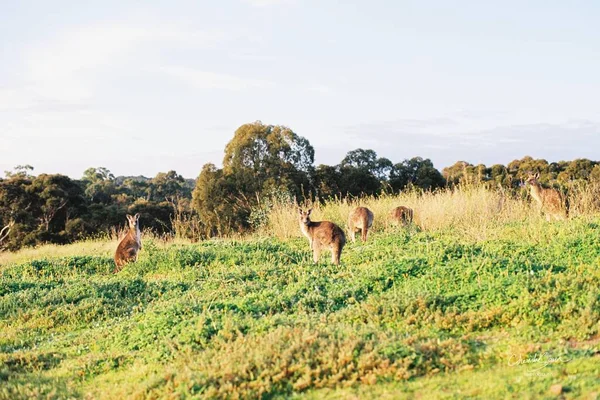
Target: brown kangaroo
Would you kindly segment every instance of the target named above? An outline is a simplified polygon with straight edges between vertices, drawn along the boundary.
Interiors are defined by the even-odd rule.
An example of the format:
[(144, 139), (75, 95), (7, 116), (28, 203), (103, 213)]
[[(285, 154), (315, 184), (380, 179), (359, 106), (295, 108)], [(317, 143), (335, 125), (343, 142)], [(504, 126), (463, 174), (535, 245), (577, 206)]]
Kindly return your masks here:
[(342, 229), (335, 224), (329, 221), (311, 221), (310, 216), (312, 209), (305, 211), (299, 208), (299, 223), (302, 233), (306, 236), (310, 243), (310, 247), (313, 251), (313, 259), (315, 263), (318, 263), (321, 247), (330, 248), (332, 253), (332, 263), (339, 266), (342, 250), (346, 242), (346, 238)]
[(138, 252), (142, 249), (141, 236), (139, 225), (139, 214), (133, 215), (135, 216), (127, 215), (129, 229), (125, 237), (120, 242), (115, 253), (114, 259), (116, 267), (113, 273), (116, 273), (120, 271), (126, 263), (138, 260), (137, 259)]
[(372, 211), (365, 207), (357, 207), (354, 211), (350, 213), (348, 221), (348, 232), (353, 242), (356, 242), (355, 233), (361, 230), (361, 240), (366, 243), (369, 228), (371, 228), (374, 219), (374, 215)]
[(543, 188), (539, 182), (539, 173), (534, 174), (530, 174), (525, 182), (525, 183), (529, 185), (531, 197), (538, 203), (538, 210), (544, 213), (548, 222), (553, 218), (557, 220), (565, 220), (567, 217), (566, 209), (562, 195), (557, 190), (550, 188)]
[(393, 221), (397, 222), (404, 226), (410, 225), (413, 220), (413, 209), (403, 206), (398, 206), (392, 210), (390, 214)]

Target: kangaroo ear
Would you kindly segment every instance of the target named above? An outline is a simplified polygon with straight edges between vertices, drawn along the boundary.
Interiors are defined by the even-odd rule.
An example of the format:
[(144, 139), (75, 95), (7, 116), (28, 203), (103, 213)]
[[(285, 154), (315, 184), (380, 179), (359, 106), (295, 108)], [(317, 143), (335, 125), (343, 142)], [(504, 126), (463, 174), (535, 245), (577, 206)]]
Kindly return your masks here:
[(126, 216), (129, 221), (132, 217), (130, 214), (127, 214)]
[(139, 219), (140, 214), (138, 213), (136, 213), (134, 217), (136, 220)]
[(312, 211), (312, 208), (311, 208), (307, 210), (307, 215), (310, 215)]
[(302, 214), (303, 212), (303, 211), (299, 206), (298, 209), (299, 214)]
[(540, 173), (538, 172), (534, 175), (535, 179), (539, 179), (540, 175)]

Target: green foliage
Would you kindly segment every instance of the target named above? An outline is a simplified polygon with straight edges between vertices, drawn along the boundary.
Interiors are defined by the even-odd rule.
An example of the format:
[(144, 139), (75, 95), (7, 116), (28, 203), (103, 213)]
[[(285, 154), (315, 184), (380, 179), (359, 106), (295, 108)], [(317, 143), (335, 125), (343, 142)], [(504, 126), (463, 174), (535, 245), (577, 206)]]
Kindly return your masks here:
[[(113, 275), (110, 256), (76, 256), (40, 259), (0, 267), (0, 398), (46, 397), (50, 398), (285, 397), (302, 394), (318, 399), (329, 392), (368, 397), (401, 392), (426, 395), (461, 393), (485, 398), (544, 397), (551, 385), (559, 382), (574, 399), (588, 394), (596, 386), (600, 303), (600, 221), (578, 219), (563, 223), (539, 225), (528, 221), (498, 226), (490, 239), (472, 240), (451, 229), (436, 232), (405, 230), (374, 234), (366, 244), (348, 244), (339, 266), (312, 263), (306, 240), (209, 241), (191, 245), (172, 244), (164, 247), (147, 240), (138, 262), (130, 265), (119, 274)], [(508, 365), (515, 357), (530, 358), (547, 354), (565, 361), (541, 367), (544, 375), (529, 377), (530, 365)], [(481, 390), (474, 379), (497, 383)]]
[(177, 174), (176, 171), (172, 170), (166, 173), (158, 173), (149, 183), (149, 188), (148, 188), (150, 200), (161, 202), (167, 199), (180, 198), (187, 198), (191, 197), (191, 190), (187, 185), (185, 180), (182, 176)]
[(54, 231), (61, 230), (64, 225), (64, 221), (68, 220), (70, 216), (80, 214), (84, 206), (84, 201), (83, 194), (79, 185), (66, 176), (57, 174), (55, 175), (41, 174), (33, 179), (30, 188), (32, 192), (33, 196), (36, 200), (35, 209), (39, 210), (38, 218), (47, 233), (51, 231), (51, 224), (55, 224)]
[(390, 187), (395, 191), (399, 191), (403, 190), (409, 186), (420, 188), (427, 190), (434, 190), (442, 187), (446, 184), (444, 178), (437, 169), (435, 169), (431, 160), (418, 157), (405, 160), (401, 163), (395, 164), (391, 170), (389, 182)]
[(353, 168), (369, 174), (380, 180), (387, 180), (392, 169), (392, 162), (386, 158), (378, 158), (376, 152), (372, 150), (366, 150), (360, 148), (349, 152), (339, 164), (342, 169)]
[(16, 177), (25, 178), (31, 178), (32, 176), (29, 172), (35, 170), (33, 166), (26, 164), (28, 165), (19, 165), (14, 168), (14, 171), (5, 171), (5, 176), (8, 178), (18, 178)]
[(498, 164), (488, 167), (482, 164), (476, 166), (463, 161), (460, 161), (449, 167), (443, 169), (443, 175), (448, 185), (468, 184), (473, 185), (485, 185), (489, 187), (500, 187), (514, 191), (518, 189), (521, 182), (527, 179), (530, 174), (539, 173), (540, 177), (539, 181), (546, 186), (551, 186), (567, 192), (574, 187), (578, 189), (583, 185), (600, 182), (600, 166), (597, 162), (585, 159), (577, 159), (569, 162), (565, 161), (550, 163), (543, 159), (537, 159), (527, 156), (519, 160), (514, 160), (506, 166)]
[(113, 196), (118, 192), (115, 183), (115, 177), (109, 170), (103, 167), (97, 168), (90, 168), (85, 171), (82, 180), (85, 190), (85, 194), (89, 199), (93, 203), (110, 204)]
[(204, 166), (198, 178), (193, 194), (192, 206), (199, 216), (205, 227), (207, 236), (222, 235), (230, 233), (237, 230), (242, 230), (246, 227), (245, 223), (246, 219), (249, 214), (249, 210), (245, 212), (241, 198), (235, 195), (238, 193), (233, 182), (233, 176), (228, 176), (224, 174), (223, 170), (217, 169), (215, 165), (209, 163)]
[(258, 121), (243, 125), (236, 130), (234, 137), (226, 146), (222, 170), (217, 168), (212, 164), (206, 164), (199, 175), (193, 195), (193, 206), (206, 227), (207, 235), (224, 234), (247, 231), (251, 226), (250, 218), (252, 210), (257, 208), (261, 198), (276, 191), (292, 193), (297, 197), (303, 196), (303, 190), (310, 188), (313, 171), (314, 151), (308, 140), (295, 134), (291, 129), (281, 126), (265, 125)]
[(354, 197), (375, 195), (380, 193), (382, 185), (380, 180), (373, 174), (365, 169), (348, 166), (339, 166), (335, 184), (339, 185), (341, 192), (335, 194), (339, 194), (339, 197)]
[(290, 129), (284, 126), (265, 125), (259, 121), (243, 125), (237, 129), (232, 140), (226, 145), (223, 163), (225, 175), (238, 175), (244, 178), (244, 194), (254, 195), (265, 191), (285, 188), (294, 193), (304, 185), (308, 186), (309, 178), (313, 168), (314, 158), (314, 150), (306, 138), (299, 136)]
[(318, 196), (323, 199), (328, 199), (336, 197), (336, 196), (341, 197), (347, 193), (347, 191), (343, 186), (341, 180), (341, 173), (337, 167), (320, 164), (315, 171), (315, 191)]
[(590, 214), (600, 209), (600, 163), (585, 159), (552, 163), (527, 156), (504, 165), (474, 165), (461, 161), (439, 172), (428, 158), (414, 157), (395, 164), (370, 149), (356, 149), (348, 152), (338, 165), (313, 167), (314, 150), (308, 141), (285, 126), (266, 125), (259, 121), (239, 126), (225, 150), (222, 170), (211, 164), (205, 165), (195, 181), (185, 179), (174, 171), (162, 172), (153, 177), (115, 177), (106, 167), (88, 168), (79, 182), (64, 176), (43, 174), (36, 177), (30, 174), (34, 167), (26, 165), (6, 173), (7, 179), (0, 179), (0, 251), (47, 243), (65, 243), (91, 236), (118, 231), (123, 226), (126, 213), (142, 213), (142, 227), (158, 234), (193, 239), (247, 233), (260, 227), (269, 207), (265, 200), (274, 193), (290, 195), (296, 202), (376, 196), (413, 190), (420, 193), (460, 185), (485, 187), (501, 192), (503, 197), (525, 198), (529, 195), (519, 185), (532, 173), (539, 173), (542, 186), (556, 188), (564, 195), (572, 215)]
[(577, 181), (589, 181), (592, 177), (592, 173), (594, 169), (599, 163), (586, 159), (577, 159), (568, 163), (567, 167), (557, 175), (557, 180), (562, 183), (572, 182)]
[(316, 170), (314, 176), (314, 185), (316, 194), (323, 200), (336, 197), (340, 198), (365, 196), (374, 195), (381, 193), (383, 182), (387, 181), (392, 169), (392, 162), (385, 158), (378, 158), (376, 153), (372, 150), (359, 149), (348, 152), (339, 164), (333, 167), (324, 165), (319, 165)]
[(36, 177), (28, 177), (21, 175), (16, 175), (8, 179), (0, 181), (0, 222), (1, 226), (8, 224), (12, 225), (8, 235), (0, 244), (0, 249), (14, 250), (22, 246), (43, 242), (67, 243), (74, 238), (67, 229), (67, 224), (71, 233), (77, 230), (75, 225), (70, 221), (82, 215), (85, 211), (85, 200), (80, 186), (66, 176), (58, 174), (54, 175), (42, 174)]
[[(0, 250), (16, 250), (24, 246), (31, 246), (44, 243), (66, 243), (104, 232), (110, 232), (123, 226), (126, 214), (139, 212), (142, 216), (142, 227), (160, 234), (174, 234), (173, 220), (175, 215), (189, 217), (191, 213), (191, 188), (189, 183), (174, 171), (159, 174), (153, 179), (136, 177), (126, 178), (117, 178), (106, 168), (87, 168), (81, 181), (75, 181), (66, 176), (58, 174), (42, 174), (36, 177), (23, 172), (8, 174), (9, 179), (0, 179)], [(33, 169), (18, 166), (17, 171)]]
[(267, 225), (269, 221), (269, 215), (273, 212), (274, 206), (284, 204), (292, 204), (294, 200), (290, 193), (282, 191), (270, 191), (272, 192), (263, 194), (258, 200), (258, 204), (252, 208), (248, 221), (253, 230), (259, 230)]

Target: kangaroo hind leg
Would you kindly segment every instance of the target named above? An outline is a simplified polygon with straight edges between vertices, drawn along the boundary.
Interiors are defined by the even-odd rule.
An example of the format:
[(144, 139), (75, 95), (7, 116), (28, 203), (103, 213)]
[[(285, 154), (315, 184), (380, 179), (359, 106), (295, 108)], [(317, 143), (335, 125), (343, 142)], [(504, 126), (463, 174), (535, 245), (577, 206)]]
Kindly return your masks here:
[(315, 241), (314, 243), (313, 241), (313, 260), (316, 265), (319, 261), (320, 256), (321, 248), (319, 243)]

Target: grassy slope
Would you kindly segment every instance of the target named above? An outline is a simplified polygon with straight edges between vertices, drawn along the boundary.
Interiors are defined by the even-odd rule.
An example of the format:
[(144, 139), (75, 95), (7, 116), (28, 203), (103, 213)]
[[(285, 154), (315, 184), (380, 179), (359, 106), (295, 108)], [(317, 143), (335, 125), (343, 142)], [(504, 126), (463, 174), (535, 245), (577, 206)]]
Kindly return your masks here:
[[(113, 276), (109, 246), (93, 244), (73, 245), (71, 254), (45, 258), (43, 251), (3, 259), (0, 273), (0, 398), (27, 398), (33, 396), (115, 398), (119, 396), (161, 398), (173, 393), (184, 395), (265, 397), (294, 394), (311, 398), (394, 397), (401, 393), (410, 398), (461, 398), (467, 396), (486, 398), (552, 398), (550, 386), (561, 383), (567, 399), (594, 395), (598, 390), (596, 379), (600, 374), (600, 221), (573, 220), (568, 223), (521, 222), (500, 225), (479, 241), (448, 229), (437, 232), (377, 232), (366, 245), (349, 244), (343, 254), (341, 267), (329, 265), (325, 253), (321, 265), (312, 265), (307, 243), (302, 239), (211, 242), (162, 246), (147, 240), (139, 262)], [(545, 361), (513, 366), (519, 358)]]

